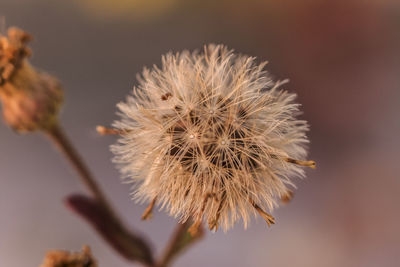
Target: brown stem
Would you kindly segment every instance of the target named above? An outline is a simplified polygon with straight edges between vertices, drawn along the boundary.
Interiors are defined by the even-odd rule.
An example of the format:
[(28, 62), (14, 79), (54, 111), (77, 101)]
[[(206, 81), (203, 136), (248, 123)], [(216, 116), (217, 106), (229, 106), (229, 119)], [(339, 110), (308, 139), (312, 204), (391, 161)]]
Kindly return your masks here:
[(186, 249), (195, 242), (203, 238), (204, 234), (204, 230), (201, 226), (195, 236), (191, 235), (188, 231), (193, 222), (191, 220), (187, 220), (184, 224), (178, 224), (173, 235), (166, 248), (161, 258), (156, 265), (156, 267), (167, 267), (172, 261), (175, 257)]
[[(133, 236), (141, 242), (122, 242), (123, 240), (116, 247), (115, 244), (111, 244), (121, 255), (126, 257), (126, 251), (128, 250), (133, 256), (128, 259), (132, 260), (135, 259), (148, 266), (152, 266), (153, 260), (151, 252), (146, 242), (138, 236), (131, 233), (122, 222), (114, 211), (100, 188), (82, 159), (77, 152), (59, 125), (55, 125), (46, 131), (45, 132), (46, 136), (50, 138), (60, 151), (69, 161), (78, 173), (82, 183), (84, 184), (101, 210), (104, 220), (108, 221), (108, 225), (112, 225), (116, 232), (121, 236)], [(118, 246), (123, 248), (117, 250)], [(105, 238), (108, 243), (109, 239)]]
[(67, 137), (63, 130), (59, 125), (55, 125), (55, 126), (49, 129), (46, 134), (58, 148), (59, 150), (69, 161), (78, 174), (81, 181), (86, 187), (92, 196), (104, 204), (109, 205), (103, 193), (97, 184), (94, 178), (80, 156), (71, 143)]
[(78, 194), (67, 196), (65, 203), (72, 211), (88, 222), (107, 243), (124, 257), (129, 260), (133, 261), (138, 260), (144, 263), (148, 266), (153, 262), (151, 250), (143, 238), (127, 230), (113, 220), (107, 219), (110, 215), (108, 213), (100, 203), (93, 198)]

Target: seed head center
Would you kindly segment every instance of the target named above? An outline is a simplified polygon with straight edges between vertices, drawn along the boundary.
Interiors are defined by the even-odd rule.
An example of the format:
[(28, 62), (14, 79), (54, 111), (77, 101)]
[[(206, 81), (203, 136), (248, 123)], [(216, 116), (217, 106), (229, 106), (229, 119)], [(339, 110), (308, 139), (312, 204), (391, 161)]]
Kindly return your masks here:
[(223, 147), (227, 147), (229, 144), (230, 143), (228, 138), (225, 137), (220, 140), (220, 145)]

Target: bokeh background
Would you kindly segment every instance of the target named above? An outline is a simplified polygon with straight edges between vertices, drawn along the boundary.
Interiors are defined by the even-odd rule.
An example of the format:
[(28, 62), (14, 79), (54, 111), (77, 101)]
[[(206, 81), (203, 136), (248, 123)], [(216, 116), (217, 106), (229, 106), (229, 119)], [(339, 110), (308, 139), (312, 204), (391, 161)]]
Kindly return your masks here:
[[(115, 118), (115, 104), (124, 99), (136, 82), (136, 74), (145, 66), (159, 64), (161, 54), (184, 49), (200, 49), (206, 42), (223, 43), (239, 52), (257, 56), (259, 61), (269, 60), (268, 70), (278, 79), (291, 78), (287, 89), (298, 94), (298, 100), (303, 104), (304, 118), (311, 123), (311, 141), (310, 158), (318, 162), (317, 170), (307, 170), (307, 179), (297, 181), (298, 189), (291, 204), (273, 211), (278, 223), (269, 229), (260, 217), (246, 230), (239, 224), (229, 232), (208, 233), (205, 239), (190, 249), (176, 261), (175, 266), (298, 266), (342, 266), (400, 266), (400, 118), (400, 2), (395, 0), (355, 1), (224, 0), (220, 1), (182, 0), (82, 0), (61, 1), (43, 0), (0, 0), (0, 14), (6, 16), (6, 26), (16, 25), (34, 35), (32, 63), (57, 76), (65, 87), (66, 100), (61, 119), (70, 137), (78, 147), (119, 212), (132, 227), (148, 234), (159, 254), (175, 225), (175, 220), (158, 211), (150, 222), (139, 221), (144, 208), (130, 200), (128, 185), (121, 183), (118, 172), (112, 164), (108, 146), (115, 141), (115, 137), (99, 137), (94, 130), (96, 125), (109, 125)], [(68, 194), (83, 190), (66, 162), (40, 134), (19, 136), (0, 123), (0, 267), (39, 266), (47, 249), (62, 249), (79, 250), (84, 243), (90, 245), (101, 266), (133, 266), (116, 255), (87, 224), (64, 207), (61, 200)]]

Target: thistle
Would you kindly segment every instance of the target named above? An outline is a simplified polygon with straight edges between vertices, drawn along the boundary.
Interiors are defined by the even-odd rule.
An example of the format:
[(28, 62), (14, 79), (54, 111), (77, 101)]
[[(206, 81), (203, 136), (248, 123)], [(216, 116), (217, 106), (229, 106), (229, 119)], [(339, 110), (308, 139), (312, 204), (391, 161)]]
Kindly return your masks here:
[(220, 225), (226, 231), (241, 218), (246, 228), (252, 214), (260, 214), (270, 226), (275, 220), (266, 210), (271, 210), (278, 205), (278, 199), (288, 200), (292, 194), (289, 188), (294, 186), (290, 178), (294, 176), (305, 176), (301, 166), (315, 167), (315, 161), (305, 161), (308, 125), (306, 121), (297, 119), (300, 105), (294, 102), (296, 95), (280, 89), (286, 81), (274, 81), (264, 69), (266, 62), (257, 65), (253, 57), (235, 54), (222, 45), (207, 45), (202, 53), (185, 51), (181, 53), (163, 55), (161, 68), (145, 69), (139, 80), (140, 84), (124, 102), (118, 104), (120, 119), (113, 124), (114, 129), (98, 128), (104, 133), (116, 133), (121, 135), (119, 142), (112, 147), (116, 162), (127, 179), (135, 184), (134, 198), (151, 203), (143, 215), (144, 220), (150, 216), (153, 206), (157, 203), (182, 222), (192, 219), (194, 223), (190, 229), (194, 235), (203, 221), (207, 222), (210, 230), (217, 230)]

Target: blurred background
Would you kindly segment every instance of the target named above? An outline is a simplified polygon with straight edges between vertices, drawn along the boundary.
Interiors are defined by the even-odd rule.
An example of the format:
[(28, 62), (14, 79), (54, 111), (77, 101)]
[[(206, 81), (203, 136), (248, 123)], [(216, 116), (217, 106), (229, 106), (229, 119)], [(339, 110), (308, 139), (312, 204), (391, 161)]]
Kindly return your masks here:
[[(107, 147), (116, 141), (114, 137), (99, 137), (94, 130), (96, 125), (108, 125), (117, 118), (115, 104), (122, 101), (136, 83), (136, 74), (145, 66), (160, 64), (160, 56), (169, 51), (201, 49), (205, 43), (223, 43), (239, 52), (255, 56), (261, 61), (269, 60), (268, 69), (277, 79), (291, 78), (285, 89), (298, 93), (298, 101), (303, 104), (303, 117), (311, 123), (311, 146), (309, 158), (318, 161), (317, 170), (307, 170), (307, 179), (295, 181), (298, 186), (293, 202), (273, 212), (278, 223), (269, 229), (261, 218), (255, 219), (246, 231), (239, 223), (229, 232), (208, 233), (205, 239), (191, 248), (177, 260), (175, 266), (298, 266), (342, 266), (400, 266), (400, 140), (400, 2), (395, 0), (355, 1), (223, 0), (219, 1), (183, 0), (81, 0), (62, 1), (42, 0), (0, 0), (0, 15), (6, 16), (6, 26), (17, 26), (31, 33), (36, 40), (32, 43), (34, 65), (50, 72), (61, 80), (65, 88), (66, 100), (61, 119), (70, 137), (78, 147), (118, 211), (132, 227), (146, 233), (159, 253), (167, 241), (176, 222), (163, 212), (156, 212), (151, 222), (141, 222), (140, 216), (145, 207), (130, 201), (129, 186), (121, 183), (118, 172), (110, 161), (112, 156)], [(79, 250), (84, 243), (90, 245), (101, 266), (133, 266), (116, 255), (87, 224), (64, 207), (62, 201), (68, 194), (83, 190), (68, 164), (40, 134), (17, 136), (1, 122), (0, 127), (0, 267), (38, 266), (49, 249)]]

